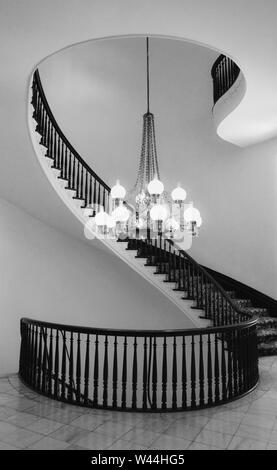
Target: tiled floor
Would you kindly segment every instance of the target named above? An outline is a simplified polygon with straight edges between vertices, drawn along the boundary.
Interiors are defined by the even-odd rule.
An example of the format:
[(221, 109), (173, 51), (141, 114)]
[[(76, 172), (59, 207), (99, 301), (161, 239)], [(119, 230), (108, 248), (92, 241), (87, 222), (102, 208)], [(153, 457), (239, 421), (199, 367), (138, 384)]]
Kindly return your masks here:
[(154, 414), (129, 413), (94, 410), (68, 405), (37, 395), (22, 384), (16, 375), (0, 379), (0, 450), (11, 449), (87, 449), (96, 450), (112, 449), (133, 450), (156, 449), (206, 450), (229, 449), (260, 449), (277, 450), (277, 357), (260, 358), (260, 383), (256, 391), (244, 398), (230, 404), (206, 410), (180, 413)]

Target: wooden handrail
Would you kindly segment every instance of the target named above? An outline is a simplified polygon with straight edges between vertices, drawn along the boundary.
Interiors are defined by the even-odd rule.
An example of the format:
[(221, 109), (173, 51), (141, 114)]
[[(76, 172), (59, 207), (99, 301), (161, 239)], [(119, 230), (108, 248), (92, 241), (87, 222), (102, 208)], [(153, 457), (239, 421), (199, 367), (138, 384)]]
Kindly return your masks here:
[(47, 114), (50, 119), (53, 126), (56, 130), (57, 133), (64, 143), (69, 150), (87, 171), (110, 193), (110, 188), (92, 169), (83, 159), (66, 137), (59, 126), (52, 112), (45, 95), (41, 82), (40, 75), (37, 68), (34, 73), (34, 80), (38, 88), (40, 96), (43, 102), (45, 110), (46, 110)]
[[(207, 328), (179, 329), (146, 330), (140, 329), (120, 329), (104, 328), (86, 327), (41, 321), (23, 317), (21, 320), (22, 324), (26, 324), (58, 330), (85, 334), (117, 336), (138, 337), (162, 337), (166, 336), (170, 337), (175, 336), (186, 336), (207, 334)], [(257, 323), (258, 319), (254, 318), (249, 321), (233, 325), (229, 325), (214, 327), (209, 327), (208, 331), (210, 334), (227, 332), (237, 328), (240, 330), (246, 327), (252, 327)]]
[(185, 250), (181, 250), (174, 244), (173, 240), (167, 239), (167, 242), (173, 246), (180, 254), (189, 259), (192, 264), (196, 266), (198, 270), (202, 272), (211, 282), (228, 302), (232, 307), (239, 315), (242, 314), (249, 317), (250, 318), (252, 318), (252, 315), (245, 313), (247, 312), (242, 311), (238, 305), (234, 303), (232, 299), (219, 283), (216, 280), (211, 274), (209, 274), (207, 270), (190, 256)]

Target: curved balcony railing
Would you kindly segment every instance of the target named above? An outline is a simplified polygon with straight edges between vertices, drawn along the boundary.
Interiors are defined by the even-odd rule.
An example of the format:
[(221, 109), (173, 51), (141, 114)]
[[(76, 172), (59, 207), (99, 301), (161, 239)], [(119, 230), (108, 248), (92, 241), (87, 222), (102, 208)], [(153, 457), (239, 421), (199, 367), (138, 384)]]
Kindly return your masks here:
[(212, 68), (211, 73), (213, 81), (213, 92), (214, 104), (230, 89), (237, 79), (240, 72), (240, 69), (234, 61), (228, 57), (224, 55), (220, 55), (215, 62)]
[(30, 386), (40, 393), (65, 402), (91, 407), (120, 410), (157, 411), (191, 410), (225, 403), (246, 394), (254, 388), (258, 380), (256, 334), (256, 320), (229, 326), (187, 330), (173, 330), (159, 331), (103, 329), (72, 326), (36, 321), (24, 318), (21, 322), (21, 333), (20, 376)]
[[(159, 238), (152, 240), (129, 240), (129, 249), (136, 249), (138, 256), (145, 257), (148, 265), (156, 266), (157, 272), (165, 274), (167, 282), (175, 282), (175, 288), (184, 292), (184, 296), (195, 303), (194, 307), (203, 311), (203, 316), (211, 321), (212, 327), (198, 329), (155, 331), (102, 329), (63, 325), (26, 319), (21, 320), (20, 376), (27, 384), (40, 393), (59, 400), (85, 406), (111, 409), (152, 411), (161, 410), (189, 410), (228, 402), (251, 391), (258, 383), (258, 364), (256, 326), (257, 320), (252, 318), (237, 305), (209, 273), (184, 251), (177, 248), (171, 240)], [(75, 197), (83, 201), (83, 207), (101, 205), (108, 211), (110, 189), (85, 162), (71, 145), (60, 129), (50, 109), (43, 91), (38, 71), (34, 73), (32, 102), (34, 109), (33, 116), (37, 123), (37, 130), (41, 136), (41, 144), (47, 148), (46, 156), (53, 160), (52, 166), (60, 171), (60, 177), (67, 181), (67, 188), (75, 191)]]

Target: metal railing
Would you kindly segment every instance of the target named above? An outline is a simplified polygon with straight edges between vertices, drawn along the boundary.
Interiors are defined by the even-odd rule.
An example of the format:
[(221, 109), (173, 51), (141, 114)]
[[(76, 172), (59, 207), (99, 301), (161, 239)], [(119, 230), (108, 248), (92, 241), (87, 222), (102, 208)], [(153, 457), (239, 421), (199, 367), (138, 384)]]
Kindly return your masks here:
[(211, 73), (213, 81), (213, 92), (214, 104), (230, 89), (237, 79), (240, 72), (240, 69), (234, 61), (228, 57), (224, 55), (220, 55), (215, 62), (212, 68)]

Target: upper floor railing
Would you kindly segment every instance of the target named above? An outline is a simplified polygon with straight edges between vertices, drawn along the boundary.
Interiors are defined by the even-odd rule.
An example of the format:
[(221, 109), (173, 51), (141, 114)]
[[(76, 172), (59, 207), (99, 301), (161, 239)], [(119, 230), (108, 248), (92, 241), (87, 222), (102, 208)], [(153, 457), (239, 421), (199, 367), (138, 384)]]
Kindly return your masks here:
[(224, 55), (220, 55), (215, 62), (212, 68), (211, 73), (213, 81), (213, 92), (214, 104), (228, 91), (237, 79), (240, 72), (240, 69), (234, 61), (228, 57)]

